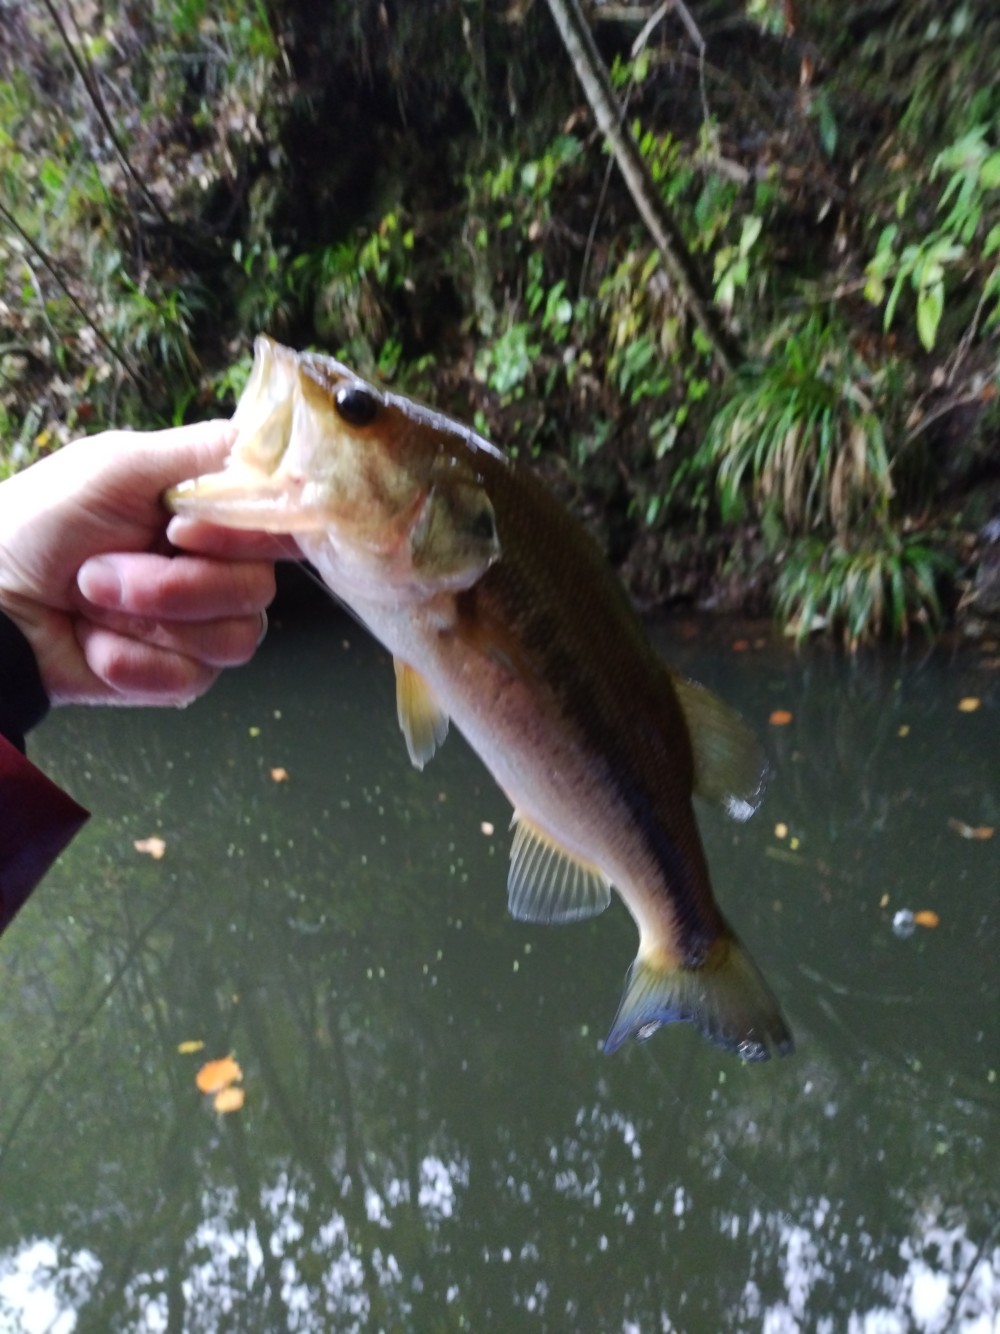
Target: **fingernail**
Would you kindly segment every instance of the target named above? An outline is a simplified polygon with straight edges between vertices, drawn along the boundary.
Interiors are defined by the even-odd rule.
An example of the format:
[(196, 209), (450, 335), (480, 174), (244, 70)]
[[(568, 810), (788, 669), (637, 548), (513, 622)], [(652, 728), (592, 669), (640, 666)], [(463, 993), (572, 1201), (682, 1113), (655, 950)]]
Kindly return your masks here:
[(86, 560), (78, 571), (77, 584), (80, 591), (86, 599), (95, 605), (110, 609), (120, 608), (123, 598), (123, 590), (121, 578), (113, 562), (103, 557), (96, 557)]

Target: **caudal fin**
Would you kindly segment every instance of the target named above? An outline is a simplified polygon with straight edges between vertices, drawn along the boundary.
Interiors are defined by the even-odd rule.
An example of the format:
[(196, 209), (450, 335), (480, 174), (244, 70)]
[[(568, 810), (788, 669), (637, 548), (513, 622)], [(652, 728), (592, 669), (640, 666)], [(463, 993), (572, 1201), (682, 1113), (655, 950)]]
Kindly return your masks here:
[(615, 1052), (630, 1036), (644, 1041), (663, 1024), (690, 1020), (707, 1039), (747, 1060), (765, 1060), (773, 1053), (784, 1057), (794, 1050), (794, 1040), (774, 997), (752, 959), (733, 934), (726, 932), (714, 943), (704, 964), (698, 967), (668, 967), (640, 956), (631, 965), (619, 1010), (604, 1044), (604, 1052)]

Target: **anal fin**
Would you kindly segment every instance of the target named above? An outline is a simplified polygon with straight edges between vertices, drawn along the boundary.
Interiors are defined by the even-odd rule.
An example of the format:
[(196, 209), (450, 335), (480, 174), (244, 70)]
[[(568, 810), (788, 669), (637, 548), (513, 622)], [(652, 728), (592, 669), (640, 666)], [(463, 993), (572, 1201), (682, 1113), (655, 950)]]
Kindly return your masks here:
[(599, 868), (572, 855), (520, 812), (515, 811), (513, 823), (515, 827), (508, 880), (508, 904), (511, 915), (518, 920), (549, 924), (559, 924), (582, 919), (599, 914), (609, 905), (611, 894), (609, 883)]
[(439, 707), (428, 684), (417, 671), (397, 658), (394, 658), (398, 722), (405, 739), (410, 758), (415, 767), (421, 770), (447, 736), (449, 716)]

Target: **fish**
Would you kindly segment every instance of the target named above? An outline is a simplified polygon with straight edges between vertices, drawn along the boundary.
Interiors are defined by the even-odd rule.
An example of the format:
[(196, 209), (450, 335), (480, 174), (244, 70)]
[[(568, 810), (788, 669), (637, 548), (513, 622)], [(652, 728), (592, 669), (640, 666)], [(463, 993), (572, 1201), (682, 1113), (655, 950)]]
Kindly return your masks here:
[(164, 496), (169, 510), (226, 527), (285, 534), (333, 593), (394, 657), (397, 717), (412, 764), (422, 770), (455, 724), (513, 806), (507, 906), (515, 920), (557, 924), (589, 919), (607, 909), (615, 890), (636, 923), (639, 947), (603, 1049), (609, 1053), (672, 1022), (691, 1022), (708, 1040), (748, 1061), (792, 1053), (795, 1043), (778, 1002), (716, 902), (692, 801), (695, 794), (746, 820), (761, 802), (768, 766), (756, 736), (740, 716), (714, 694), (670, 669), (653, 648), (641, 619), (596, 541), (531, 468), (456, 419), (365, 380), (331, 356), (288, 348), (259, 334), (251, 371), (234, 413), (235, 443), (223, 470), (184, 481)]

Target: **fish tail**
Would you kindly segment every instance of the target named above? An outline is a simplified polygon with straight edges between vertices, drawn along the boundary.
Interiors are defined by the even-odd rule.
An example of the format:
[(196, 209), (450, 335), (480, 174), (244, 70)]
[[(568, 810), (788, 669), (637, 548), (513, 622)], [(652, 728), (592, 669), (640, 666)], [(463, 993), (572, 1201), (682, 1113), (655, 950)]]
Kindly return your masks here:
[(664, 1023), (691, 1021), (707, 1039), (749, 1061), (767, 1059), (772, 1052), (784, 1056), (794, 1051), (794, 1041), (776, 1000), (747, 951), (727, 927), (711, 947), (704, 962), (695, 968), (661, 961), (654, 955), (637, 957), (630, 968), (619, 1009), (603, 1049), (611, 1054), (631, 1036), (643, 1041)]

